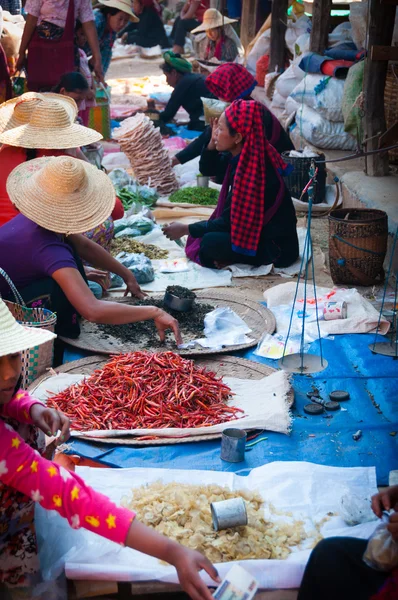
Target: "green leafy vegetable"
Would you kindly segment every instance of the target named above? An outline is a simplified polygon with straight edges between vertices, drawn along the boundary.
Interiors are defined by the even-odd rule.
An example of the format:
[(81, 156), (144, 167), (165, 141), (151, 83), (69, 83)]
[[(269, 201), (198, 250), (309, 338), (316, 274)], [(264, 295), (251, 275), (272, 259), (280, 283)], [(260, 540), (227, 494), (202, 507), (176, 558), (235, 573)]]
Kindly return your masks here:
[(213, 206), (217, 204), (219, 193), (217, 190), (211, 188), (193, 187), (181, 189), (173, 193), (169, 198), (170, 202), (177, 203), (185, 203), (201, 205), (211, 205)]

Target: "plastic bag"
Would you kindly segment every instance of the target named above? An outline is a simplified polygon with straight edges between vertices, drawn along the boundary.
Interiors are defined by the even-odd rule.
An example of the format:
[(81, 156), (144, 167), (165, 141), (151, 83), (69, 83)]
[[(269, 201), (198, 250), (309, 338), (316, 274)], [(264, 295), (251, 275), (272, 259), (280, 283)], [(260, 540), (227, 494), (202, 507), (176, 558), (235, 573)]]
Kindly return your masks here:
[(243, 320), (233, 311), (229, 308), (217, 308), (205, 315), (204, 324), (204, 331), (205, 337), (194, 340), (186, 344), (180, 345), (179, 348), (192, 348), (197, 344), (202, 347), (216, 350), (226, 346), (248, 343), (252, 341), (246, 334), (252, 331)]
[(384, 512), (380, 523), (369, 540), (363, 559), (368, 566), (379, 571), (388, 572), (398, 566), (398, 544), (393, 538), (387, 527), (389, 520), (389, 514)]
[(265, 333), (254, 351), (254, 354), (261, 357), (278, 360), (285, 355), (298, 353), (300, 349), (300, 338), (298, 337), (289, 338), (288, 342), (285, 350), (285, 343), (286, 339), (284, 335), (276, 334), (272, 335), (268, 333)]
[(347, 525), (352, 526), (376, 520), (376, 516), (373, 512), (371, 508), (370, 498), (366, 498), (360, 497), (354, 494), (344, 494), (340, 501), (340, 515), (344, 520)]
[[(114, 258), (132, 272), (136, 279), (138, 284), (148, 283), (154, 280), (154, 271), (151, 260), (143, 254), (121, 252)], [(121, 277), (115, 274), (111, 274), (111, 287), (123, 287), (123, 281)]]
[(265, 55), (270, 53), (270, 45), (271, 31), (269, 28), (257, 41), (248, 56), (246, 68), (254, 77), (256, 73), (256, 66), (258, 59)]
[(115, 238), (123, 236), (137, 237), (148, 233), (154, 229), (155, 225), (153, 221), (143, 214), (143, 210), (137, 214), (132, 214), (114, 222), (115, 232)]
[(116, 190), (120, 189), (124, 187), (133, 183), (134, 181), (132, 177), (127, 173), (125, 169), (121, 168), (114, 168), (108, 175), (112, 182)]
[(205, 121), (206, 124), (209, 125), (212, 118), (219, 118), (221, 115), (230, 104), (222, 101), (222, 100), (206, 98), (200, 98), (203, 104)]
[(287, 28), (285, 35), (285, 41), (287, 46), (292, 53), (294, 52), (296, 42), (303, 34), (310, 33), (312, 24), (310, 19), (306, 16), (302, 16), (296, 20), (288, 20)]
[[(286, 98), (290, 95), (304, 77), (305, 76), (305, 72), (301, 70), (298, 66), (293, 63), (284, 71), (278, 79), (275, 86), (275, 90), (282, 96)], [(300, 63), (300, 60), (296, 61)]]
[(325, 149), (344, 150), (348, 150), (352, 151), (356, 149), (356, 142), (355, 138), (344, 130), (344, 121), (338, 122), (331, 121), (323, 117), (316, 111), (306, 106), (300, 107), (296, 114), (296, 123), (303, 138), (316, 147)]

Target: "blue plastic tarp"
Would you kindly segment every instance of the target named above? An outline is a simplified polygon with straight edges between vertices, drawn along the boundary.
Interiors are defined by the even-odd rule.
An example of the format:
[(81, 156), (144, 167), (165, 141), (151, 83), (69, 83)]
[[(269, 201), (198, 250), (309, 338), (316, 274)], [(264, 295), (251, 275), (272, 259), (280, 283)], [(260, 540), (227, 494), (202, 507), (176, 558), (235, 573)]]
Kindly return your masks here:
[[(102, 444), (76, 440), (72, 442), (70, 452), (94, 460), (111, 467), (150, 467), (184, 469), (198, 469), (230, 471), (246, 474), (251, 469), (272, 461), (307, 461), (330, 466), (346, 467), (361, 466), (376, 466), (378, 485), (387, 485), (390, 470), (398, 469), (398, 362), (388, 357), (372, 354), (367, 346), (374, 341), (374, 335), (342, 335), (322, 342), (324, 355), (329, 364), (325, 370), (311, 376), (292, 375), (292, 383), (295, 393), (292, 430), (289, 436), (268, 431), (262, 436), (269, 439), (254, 446), (246, 455), (244, 462), (237, 464), (226, 463), (220, 459), (220, 440), (213, 441), (142, 447), (137, 447)], [(342, 410), (317, 416), (306, 415), (302, 409), (309, 400), (306, 395), (314, 384), (325, 399), (332, 390), (347, 390), (350, 394), (350, 400), (341, 404)], [(250, 350), (237, 355), (276, 367), (275, 361), (259, 358)], [(73, 360), (83, 356), (68, 352), (65, 359)], [(319, 342), (315, 342), (310, 351), (319, 355)], [(352, 436), (359, 430), (363, 431), (361, 438), (356, 442)]]

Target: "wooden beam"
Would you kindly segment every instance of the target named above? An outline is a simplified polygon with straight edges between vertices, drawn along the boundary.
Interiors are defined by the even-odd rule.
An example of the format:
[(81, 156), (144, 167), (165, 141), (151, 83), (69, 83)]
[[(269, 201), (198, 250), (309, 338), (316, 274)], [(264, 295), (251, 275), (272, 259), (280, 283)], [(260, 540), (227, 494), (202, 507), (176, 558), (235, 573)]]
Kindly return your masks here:
[(330, 26), (330, 15), (332, 7), (332, 0), (314, 0), (312, 8), (312, 24), (310, 40), (310, 51), (323, 54), (328, 45), (328, 37)]
[(383, 4), (388, 4), (397, 6), (398, 4), (398, 0), (380, 0), (380, 3)]
[(248, 45), (255, 36), (256, 34), (256, 25), (258, 4), (258, 0), (242, 0), (242, 8), (241, 23), (240, 36), (243, 47), (246, 49)]
[[(372, 61), (369, 54), (365, 62), (364, 84), (364, 130), (366, 142), (366, 150), (371, 151), (378, 149), (380, 135), (386, 131), (386, 126), (384, 106), (384, 93), (388, 63), (384, 61)], [(379, 45), (386, 46), (391, 46), (395, 19), (396, 7), (391, 5), (380, 4), (380, 0), (369, 0), (369, 31), (367, 43), (367, 50)], [(376, 154), (368, 157), (367, 164), (367, 174), (371, 176), (379, 176), (388, 175), (389, 169), (388, 156)]]
[(287, 25), (287, 20), (288, 0), (273, 0), (272, 7), (271, 35), (270, 58), (269, 72), (273, 72), (276, 68), (280, 72), (284, 71), (285, 63), (285, 36)]
[(398, 47), (392, 46), (383, 46), (379, 45), (377, 46), (373, 45), (371, 48), (371, 61), (398, 61)]

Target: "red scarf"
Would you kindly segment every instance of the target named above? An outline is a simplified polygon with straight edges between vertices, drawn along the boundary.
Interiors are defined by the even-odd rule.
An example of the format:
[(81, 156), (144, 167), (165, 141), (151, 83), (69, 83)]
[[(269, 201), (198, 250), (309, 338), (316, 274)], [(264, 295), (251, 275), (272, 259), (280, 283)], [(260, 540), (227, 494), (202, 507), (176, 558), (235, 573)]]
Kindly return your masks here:
[(246, 68), (241, 65), (234, 63), (226, 63), (221, 65), (212, 73), (207, 77), (205, 82), (208, 89), (218, 98), (226, 102), (231, 102), (249, 96), (257, 84), (253, 76), (248, 72)]
[(212, 52), (213, 46), (213, 42), (209, 39), (206, 49), (205, 56), (205, 60), (209, 60), (212, 58), (216, 58), (216, 59), (221, 61), (222, 59), (222, 53), (223, 45), (225, 42), (225, 38), (224, 34), (222, 34), (216, 43), (215, 47), (214, 54)]
[[(263, 120), (263, 108), (258, 102), (238, 100), (225, 110), (225, 115), (228, 122), (234, 130), (241, 134), (244, 141), (233, 183), (231, 210), (231, 237), (233, 250), (241, 254), (251, 256), (256, 255), (261, 233), (264, 225), (270, 221), (277, 211), (283, 200), (285, 188), (281, 175), (285, 172), (287, 166), (282, 160), (280, 155), (268, 141), (265, 135)], [(265, 211), (266, 169), (266, 160), (274, 167), (280, 181), (280, 188), (276, 198), (269, 208)]]

